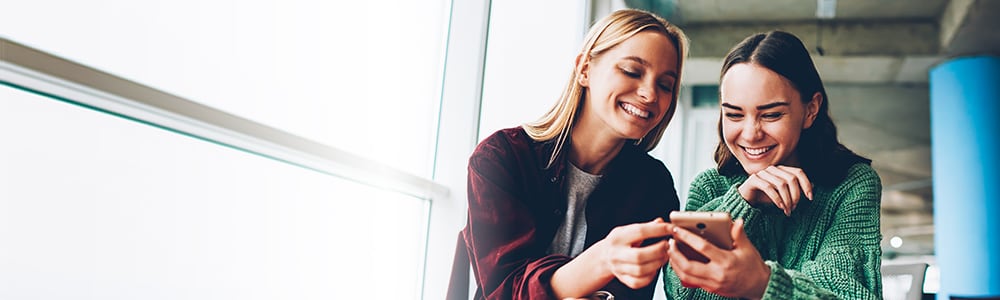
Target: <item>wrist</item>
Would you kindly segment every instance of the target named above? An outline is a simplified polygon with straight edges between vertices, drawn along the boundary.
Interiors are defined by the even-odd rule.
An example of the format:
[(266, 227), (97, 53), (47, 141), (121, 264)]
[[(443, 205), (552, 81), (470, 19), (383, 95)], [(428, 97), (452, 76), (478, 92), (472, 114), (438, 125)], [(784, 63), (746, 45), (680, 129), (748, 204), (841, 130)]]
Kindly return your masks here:
[(551, 279), (550, 284), (554, 293), (557, 298), (585, 298), (595, 291), (607, 285), (614, 277), (608, 265), (605, 253), (606, 242), (601, 240), (585, 250), (567, 263), (556, 270)]
[(770, 266), (761, 261), (761, 267), (759, 270), (756, 282), (752, 288), (749, 297), (745, 297), (748, 299), (762, 299), (766, 292), (769, 282), (770, 282), (771, 270)]
[(585, 259), (592, 262), (594, 275), (596, 275), (602, 281), (610, 281), (616, 277), (611, 266), (609, 243), (606, 239), (601, 239), (590, 248), (595, 251), (585, 251), (580, 256), (587, 256)]
[(743, 200), (752, 205), (754, 204), (754, 203), (751, 198), (752, 198), (753, 194), (749, 187), (745, 184), (742, 184), (737, 187), (737, 191), (739, 195), (743, 198)]

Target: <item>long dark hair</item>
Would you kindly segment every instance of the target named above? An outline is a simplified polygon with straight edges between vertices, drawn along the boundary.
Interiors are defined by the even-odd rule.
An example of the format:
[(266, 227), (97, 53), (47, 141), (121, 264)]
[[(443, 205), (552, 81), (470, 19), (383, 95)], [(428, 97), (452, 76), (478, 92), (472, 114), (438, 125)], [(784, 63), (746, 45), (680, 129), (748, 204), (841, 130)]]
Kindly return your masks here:
[[(809, 103), (816, 92), (820, 93), (823, 99), (812, 126), (802, 131), (798, 144), (795, 150), (803, 169), (811, 181), (825, 185), (836, 185), (844, 179), (849, 168), (856, 163), (870, 164), (871, 160), (856, 154), (847, 148), (838, 141), (836, 128), (828, 112), (829, 100), (819, 75), (805, 46), (795, 35), (781, 31), (773, 31), (765, 33), (759, 33), (746, 38), (729, 51), (723, 65), (720, 78), (733, 66), (740, 63), (753, 63), (771, 70), (788, 80), (799, 93), (803, 103)], [(718, 128), (720, 140), (714, 157), (720, 174), (728, 176), (747, 174), (725, 143), (722, 128), (722, 117), (720, 113)]]

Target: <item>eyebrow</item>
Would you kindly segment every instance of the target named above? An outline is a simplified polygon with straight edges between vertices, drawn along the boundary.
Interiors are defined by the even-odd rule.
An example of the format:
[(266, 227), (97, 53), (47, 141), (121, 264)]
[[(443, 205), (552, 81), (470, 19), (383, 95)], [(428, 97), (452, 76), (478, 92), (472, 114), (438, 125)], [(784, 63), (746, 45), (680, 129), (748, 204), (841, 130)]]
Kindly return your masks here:
[[(757, 110), (764, 110), (780, 106), (787, 106), (791, 105), (787, 102), (779, 101), (778, 102), (774, 102), (758, 106), (757, 105)], [(744, 110), (740, 107), (724, 102), (721, 105), (721, 106), (732, 109), (740, 111)]]
[[(631, 60), (644, 66), (648, 67), (650, 66), (649, 62), (639, 57), (635, 56), (626, 56), (628, 57), (624, 57), (624, 59), (629, 60)], [(675, 70), (671, 70), (666, 72), (665, 72), (661, 75), (665, 75), (670, 76), (675, 78), (679, 77)]]

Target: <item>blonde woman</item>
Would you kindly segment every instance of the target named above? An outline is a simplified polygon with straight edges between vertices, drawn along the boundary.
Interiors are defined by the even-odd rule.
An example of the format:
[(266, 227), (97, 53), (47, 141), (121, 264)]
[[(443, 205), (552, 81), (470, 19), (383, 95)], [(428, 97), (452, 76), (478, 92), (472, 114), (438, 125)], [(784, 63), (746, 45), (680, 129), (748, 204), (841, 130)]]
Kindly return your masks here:
[(468, 183), (469, 213), (467, 226), (462, 232), (478, 285), (477, 298), (496, 299), (555, 299), (612, 295), (620, 299), (651, 299), (653, 291), (652, 283), (667, 260), (667, 242), (655, 240), (669, 234), (672, 227), (664, 221), (671, 210), (678, 210), (679, 203), (670, 173), (662, 163), (646, 153), (656, 146), (676, 109), (681, 70), (687, 49), (687, 39), (681, 30), (659, 17), (639, 10), (620, 10), (602, 19), (590, 29), (563, 94), (547, 114), (535, 122), (498, 131), (480, 143), (470, 158)]

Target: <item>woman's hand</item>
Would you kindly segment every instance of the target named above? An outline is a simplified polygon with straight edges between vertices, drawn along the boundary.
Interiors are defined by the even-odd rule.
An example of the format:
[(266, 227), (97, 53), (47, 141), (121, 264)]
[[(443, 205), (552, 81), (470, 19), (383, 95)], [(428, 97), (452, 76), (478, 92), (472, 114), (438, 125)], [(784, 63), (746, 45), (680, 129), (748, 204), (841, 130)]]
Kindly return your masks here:
[[(762, 297), (766, 289), (770, 274), (770, 269), (764, 262), (757, 250), (746, 236), (742, 219), (735, 222), (731, 231), (734, 242), (733, 250), (725, 250), (717, 247), (703, 238), (691, 232), (679, 227), (675, 227), (668, 253), (671, 266), (685, 287), (696, 287), (715, 294), (726, 297), (757, 299)], [(685, 243), (693, 249), (708, 258), (709, 262), (701, 262), (689, 259), (673, 245), (678, 242)]]
[(646, 246), (642, 245), (648, 240), (660, 239), (672, 234), (673, 225), (658, 218), (650, 222), (625, 225), (614, 228), (606, 237), (585, 250), (575, 258), (558, 269), (553, 275), (550, 283), (557, 298), (572, 298), (587, 297), (616, 278), (628, 287), (635, 289), (645, 287), (656, 279), (657, 272), (668, 262), (667, 250), (669, 246), (666, 240), (660, 240)]
[(771, 166), (751, 175), (738, 189), (741, 196), (753, 205), (772, 203), (784, 212), (788, 217), (794, 211), (803, 194), (811, 201), (813, 186), (803, 170), (795, 167), (781, 166)]
[(669, 246), (665, 238), (642, 248), (643, 241), (654, 239), (659, 239), (671, 234), (673, 225), (658, 218), (650, 222), (625, 225), (614, 228), (602, 242), (601, 262), (603, 266), (616, 278), (627, 286), (634, 289), (644, 287), (656, 279), (657, 272), (668, 262), (667, 251)]

